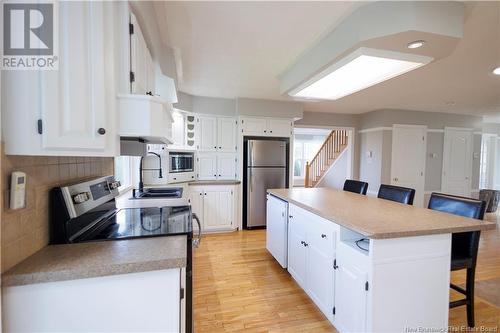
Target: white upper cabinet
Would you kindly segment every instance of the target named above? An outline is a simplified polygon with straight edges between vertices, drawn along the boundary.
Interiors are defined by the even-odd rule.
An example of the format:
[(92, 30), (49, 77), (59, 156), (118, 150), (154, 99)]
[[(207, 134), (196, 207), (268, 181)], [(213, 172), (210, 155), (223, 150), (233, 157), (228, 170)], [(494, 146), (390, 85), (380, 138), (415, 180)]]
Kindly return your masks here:
[(288, 137), (292, 135), (293, 131), (293, 121), (289, 119), (260, 118), (254, 117), (241, 117), (241, 133), (244, 135), (265, 136), (284, 137)]
[(233, 118), (218, 118), (217, 123), (218, 123), (218, 127), (217, 131), (218, 135), (218, 151), (223, 152), (234, 152), (236, 149), (236, 120)]
[(278, 136), (282, 137), (291, 136), (293, 133), (293, 121), (292, 121), (288, 119), (268, 119), (267, 124), (267, 131), (268, 135), (273, 136)]
[(130, 32), (130, 54), (131, 80), (131, 92), (135, 94), (144, 94), (154, 91), (155, 78), (154, 73), (154, 66), (152, 58), (146, 43), (141, 29), (134, 15), (130, 12), (130, 21), (131, 25)]
[(217, 159), (215, 154), (205, 153), (198, 153), (198, 180), (213, 180), (217, 179)]
[(203, 151), (213, 151), (217, 150), (217, 120), (215, 117), (203, 116), (198, 117), (198, 125), (199, 145), (199, 149)]
[(217, 156), (217, 179), (222, 180), (230, 180), (236, 178), (236, 158), (234, 153), (218, 153)]
[(246, 135), (259, 135), (261, 136), (266, 134), (267, 132), (267, 120), (263, 118), (246, 118), (241, 117), (241, 123), (242, 133)]
[(229, 117), (200, 116), (197, 119), (197, 142), (196, 147), (201, 151), (233, 152), (235, 152), (237, 144), (236, 141), (236, 119)]
[(35, 71), (3, 71), (2, 76), (2, 118), (6, 154), (35, 155), (110, 156), (117, 155), (118, 143), (115, 95), (114, 62), (117, 55), (113, 53), (115, 49), (114, 30), (111, 24), (116, 4), (103, 2), (59, 2), (59, 23), (65, 29), (59, 29), (59, 70)]
[(176, 111), (175, 110), (172, 114), (173, 121), (172, 130), (172, 136), (173, 146), (176, 147), (184, 147), (186, 144), (186, 125), (185, 116), (183, 113)]

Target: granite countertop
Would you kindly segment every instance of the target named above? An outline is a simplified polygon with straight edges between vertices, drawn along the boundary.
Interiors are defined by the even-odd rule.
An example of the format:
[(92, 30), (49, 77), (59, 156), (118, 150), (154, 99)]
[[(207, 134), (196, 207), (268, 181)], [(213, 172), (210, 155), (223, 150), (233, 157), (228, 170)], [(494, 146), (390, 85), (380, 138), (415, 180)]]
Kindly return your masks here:
[(241, 183), (241, 181), (237, 180), (200, 180), (196, 181), (193, 181), (188, 183), (188, 185), (192, 186), (201, 185), (236, 185)]
[(187, 262), (187, 246), (186, 235), (180, 236), (156, 237), (127, 240), (105, 241), (74, 244), (49, 245), (6, 272), (2, 274), (2, 286), (16, 286), (40, 283), (80, 279), (149, 271), (185, 267)]
[(294, 188), (292, 189), (269, 189), (268, 193), (322, 217), (361, 234), (365, 237), (374, 239), (406, 237), (435, 234), (452, 233), (480, 230), (494, 229), (497, 225), (491, 222), (472, 219), (402, 204), (386, 200), (338, 190), (323, 188)]

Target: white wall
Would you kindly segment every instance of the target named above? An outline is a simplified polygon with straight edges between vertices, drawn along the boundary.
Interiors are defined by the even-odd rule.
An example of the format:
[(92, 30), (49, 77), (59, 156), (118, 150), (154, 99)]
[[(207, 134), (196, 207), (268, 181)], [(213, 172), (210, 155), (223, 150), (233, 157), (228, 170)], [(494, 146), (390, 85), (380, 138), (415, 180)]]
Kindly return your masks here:
[(320, 187), (326, 187), (338, 189), (342, 189), (346, 179), (350, 178), (350, 171), (349, 173), (350, 166), (350, 162), (349, 160), (350, 156), (349, 149), (346, 149), (337, 159), (327, 172), (324, 177), (317, 186)]

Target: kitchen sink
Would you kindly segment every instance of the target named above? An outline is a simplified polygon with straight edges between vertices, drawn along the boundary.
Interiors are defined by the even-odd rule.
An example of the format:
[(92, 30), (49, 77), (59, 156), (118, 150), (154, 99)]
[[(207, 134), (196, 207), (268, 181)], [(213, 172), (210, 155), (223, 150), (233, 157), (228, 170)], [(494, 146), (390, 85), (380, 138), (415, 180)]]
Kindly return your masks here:
[(133, 195), (132, 199), (158, 198), (182, 198), (183, 189), (179, 187), (180, 188), (147, 188), (142, 191), (136, 190), (134, 188)]

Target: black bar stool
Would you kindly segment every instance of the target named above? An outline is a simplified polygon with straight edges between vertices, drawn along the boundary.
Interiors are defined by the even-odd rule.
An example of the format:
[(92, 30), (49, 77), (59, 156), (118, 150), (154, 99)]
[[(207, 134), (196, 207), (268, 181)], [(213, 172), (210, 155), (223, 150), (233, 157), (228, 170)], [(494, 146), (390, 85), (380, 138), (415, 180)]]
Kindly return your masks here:
[(382, 184), (379, 189), (378, 196), (376, 197), (380, 198), (405, 204), (409, 205), (413, 205), (413, 202), (415, 194), (415, 190), (410, 188), (396, 186), (390, 185)]
[(343, 190), (364, 195), (366, 195), (368, 187), (368, 183), (354, 180), (346, 180), (343, 187)]
[[(459, 306), (466, 305), (467, 309), (467, 322), (469, 327), (475, 327), (474, 312), (474, 291), (475, 273), (480, 235), (480, 231), (457, 233), (452, 234), (451, 267), (451, 271), (466, 269), (466, 289), (450, 283), (450, 287), (455, 290), (466, 296), (467, 298), (451, 302), (449, 306), (451, 308)], [(428, 208), (439, 211), (481, 220), (483, 219), (486, 207), (486, 202), (468, 198), (442, 194), (438, 193), (432, 193), (429, 203)]]

